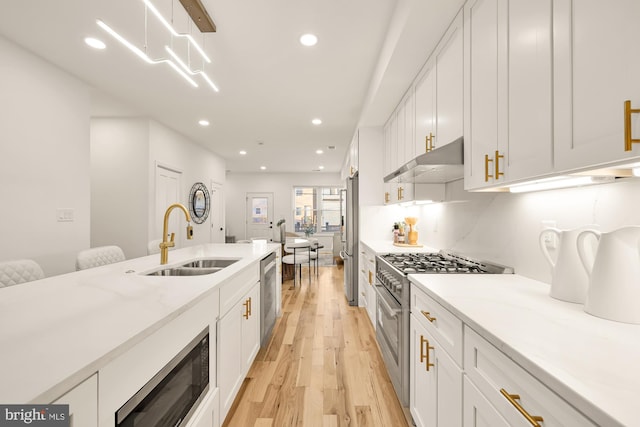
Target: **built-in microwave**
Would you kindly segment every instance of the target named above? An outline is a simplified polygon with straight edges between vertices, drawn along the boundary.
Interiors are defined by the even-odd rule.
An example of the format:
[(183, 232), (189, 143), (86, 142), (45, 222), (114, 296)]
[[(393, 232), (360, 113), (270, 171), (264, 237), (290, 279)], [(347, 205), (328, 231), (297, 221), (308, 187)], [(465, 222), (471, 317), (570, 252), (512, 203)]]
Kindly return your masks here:
[(116, 427), (176, 427), (185, 425), (206, 394), (209, 388), (209, 329), (208, 327), (198, 335), (116, 412)]

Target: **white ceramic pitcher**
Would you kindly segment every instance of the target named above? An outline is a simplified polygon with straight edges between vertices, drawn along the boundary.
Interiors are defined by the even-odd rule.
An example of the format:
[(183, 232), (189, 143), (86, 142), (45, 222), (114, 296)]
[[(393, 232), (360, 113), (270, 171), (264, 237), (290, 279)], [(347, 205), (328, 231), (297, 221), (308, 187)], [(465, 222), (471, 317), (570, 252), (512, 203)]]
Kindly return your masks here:
[[(598, 228), (597, 224), (589, 226), (566, 230), (562, 230), (555, 228), (546, 228), (540, 233), (539, 240), (541, 250), (545, 258), (551, 267), (552, 271), (552, 276), (550, 296), (557, 299), (574, 303), (583, 303), (585, 302), (589, 285), (589, 277), (583, 267), (576, 248), (577, 236), (586, 229), (594, 230)], [(548, 234), (554, 234), (557, 238), (558, 243), (556, 252), (555, 261), (552, 257), (544, 240)]]
[[(590, 314), (607, 319), (627, 323), (640, 324), (640, 226), (630, 226), (607, 233), (601, 233), (595, 230), (585, 230), (578, 235), (577, 242), (578, 253), (585, 270), (590, 278), (590, 282), (585, 305), (585, 311)], [(585, 240), (590, 235), (594, 236), (599, 240), (597, 252), (591, 265), (585, 252)]]

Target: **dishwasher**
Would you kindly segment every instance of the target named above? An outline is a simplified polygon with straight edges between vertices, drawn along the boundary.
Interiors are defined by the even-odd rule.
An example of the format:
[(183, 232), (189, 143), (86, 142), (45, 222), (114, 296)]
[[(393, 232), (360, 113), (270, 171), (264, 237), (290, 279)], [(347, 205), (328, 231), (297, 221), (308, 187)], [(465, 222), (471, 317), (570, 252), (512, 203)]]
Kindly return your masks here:
[(276, 299), (277, 285), (276, 275), (277, 271), (276, 264), (276, 254), (274, 251), (260, 261), (260, 275), (261, 319), (261, 324), (260, 328), (261, 332), (260, 339), (262, 347), (265, 347), (268, 343), (273, 330), (277, 315)]

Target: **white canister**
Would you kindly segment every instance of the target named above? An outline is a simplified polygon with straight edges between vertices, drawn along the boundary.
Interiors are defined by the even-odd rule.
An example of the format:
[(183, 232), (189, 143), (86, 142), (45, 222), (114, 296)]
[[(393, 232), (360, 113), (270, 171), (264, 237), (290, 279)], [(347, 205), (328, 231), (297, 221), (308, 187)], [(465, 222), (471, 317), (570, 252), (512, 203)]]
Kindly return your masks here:
[[(582, 264), (577, 249), (577, 238), (580, 233), (586, 229), (598, 229), (597, 225), (591, 225), (574, 229), (564, 230), (553, 228), (546, 228), (540, 233), (539, 240), (541, 250), (552, 271), (552, 276), (550, 294), (553, 298), (573, 303), (585, 303), (589, 284), (589, 277)], [(550, 253), (546, 243), (547, 238), (554, 235), (557, 240), (557, 248), (554, 258)]]

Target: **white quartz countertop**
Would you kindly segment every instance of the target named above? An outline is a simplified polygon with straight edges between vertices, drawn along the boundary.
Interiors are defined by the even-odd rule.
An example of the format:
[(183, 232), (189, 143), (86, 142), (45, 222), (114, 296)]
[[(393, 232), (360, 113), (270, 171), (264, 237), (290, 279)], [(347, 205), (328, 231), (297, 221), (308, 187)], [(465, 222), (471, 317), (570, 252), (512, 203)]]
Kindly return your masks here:
[[(257, 267), (259, 260), (272, 251), (279, 250), (279, 245), (256, 246), (249, 244), (207, 244), (169, 251), (169, 264), (160, 267), (160, 254), (149, 256), (0, 289), (0, 404), (48, 403), (58, 398), (63, 393), (127, 350), (211, 293), (216, 287), (249, 266)], [(188, 277), (148, 276), (141, 274), (164, 267), (177, 266), (201, 257), (239, 258), (239, 261), (214, 274)]]
[(595, 317), (584, 312), (582, 305), (559, 301), (548, 296), (550, 285), (516, 275), (424, 275), (408, 275), (411, 280), (478, 333), (596, 423), (603, 426), (627, 426), (638, 425), (637, 405), (640, 394), (640, 326), (615, 322)]
[(421, 246), (398, 246), (394, 245), (392, 241), (386, 240), (362, 240), (361, 242), (371, 250), (377, 254), (394, 253), (430, 253), (437, 252), (440, 250), (435, 248), (424, 245), (422, 245), (418, 242)]

